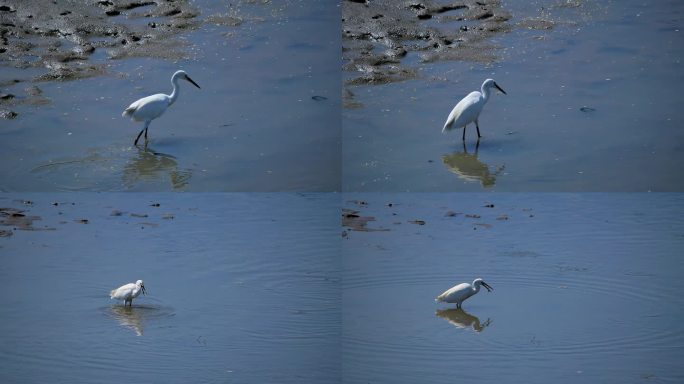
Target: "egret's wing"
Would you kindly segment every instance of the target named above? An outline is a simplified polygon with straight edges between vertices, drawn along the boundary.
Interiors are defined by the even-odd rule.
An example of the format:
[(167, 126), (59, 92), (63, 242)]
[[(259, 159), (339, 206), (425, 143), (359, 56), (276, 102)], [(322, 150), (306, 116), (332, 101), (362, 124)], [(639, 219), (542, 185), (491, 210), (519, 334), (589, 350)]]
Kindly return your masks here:
[(436, 301), (442, 301), (446, 300), (449, 296), (456, 292), (461, 290), (466, 289), (469, 287), (469, 283), (462, 283), (450, 288), (441, 294), (436, 298)]
[(121, 295), (125, 295), (128, 292), (133, 290), (136, 286), (134, 283), (130, 283), (122, 286), (110, 292), (110, 298), (118, 298), (123, 296)]
[(169, 104), (169, 99), (168, 95), (162, 94), (157, 94), (145, 97), (138, 100), (133, 103), (123, 112), (122, 117), (131, 116), (133, 119), (138, 121), (151, 120), (160, 116), (165, 111)]
[(462, 127), (463, 123), (460, 122), (467, 121), (470, 115), (467, 111), (464, 115), (464, 111), (466, 111), (467, 107), (475, 103), (480, 97), (480, 92), (474, 91), (469, 94), (457, 103), (449, 115), (444, 125), (442, 132), (450, 131), (455, 128), (457, 129)]

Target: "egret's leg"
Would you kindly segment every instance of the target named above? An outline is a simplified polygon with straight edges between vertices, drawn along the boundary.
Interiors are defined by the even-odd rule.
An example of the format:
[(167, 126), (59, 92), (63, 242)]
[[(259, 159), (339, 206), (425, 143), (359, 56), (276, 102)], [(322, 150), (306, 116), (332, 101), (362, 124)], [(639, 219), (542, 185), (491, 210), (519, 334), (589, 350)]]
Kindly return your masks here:
[(136, 139), (134, 142), (134, 145), (137, 145), (138, 141), (144, 131), (145, 133), (145, 139), (147, 142), (147, 130), (150, 123), (150, 121), (146, 121), (145, 124), (144, 128), (141, 130)]
[(134, 146), (137, 146), (138, 141), (142, 134), (145, 130), (145, 128), (143, 128), (138, 135), (134, 142)]
[(465, 137), (466, 129), (467, 125), (465, 125), (463, 129), (463, 131), (462, 140), (465, 141)]
[(148, 128), (151, 121), (147, 121), (149, 122), (146, 122), (145, 131), (145, 136), (144, 134), (145, 140), (145, 148), (147, 147), (148, 139)]
[(480, 132), (479, 130), (479, 126), (477, 118), (475, 121), (478, 137), (478, 139), (481, 138)]

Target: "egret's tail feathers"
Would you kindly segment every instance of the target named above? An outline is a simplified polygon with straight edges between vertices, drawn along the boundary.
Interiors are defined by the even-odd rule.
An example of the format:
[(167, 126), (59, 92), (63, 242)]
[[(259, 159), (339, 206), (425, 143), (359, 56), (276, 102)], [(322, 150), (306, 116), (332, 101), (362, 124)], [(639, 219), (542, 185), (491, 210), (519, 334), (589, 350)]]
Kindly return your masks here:
[(447, 132), (451, 130), (453, 126), (453, 121), (447, 121), (443, 127), (442, 133), (443, 133)]
[(132, 115), (135, 110), (135, 108), (130, 108), (130, 107), (123, 111), (122, 116), (123, 117), (127, 117), (132, 116)]
[(438, 296), (436, 299), (435, 297), (435, 302), (443, 302), (444, 298), (443, 295)]
[(110, 293), (110, 299), (113, 299), (114, 297), (115, 291), (117, 290), (111, 290)]

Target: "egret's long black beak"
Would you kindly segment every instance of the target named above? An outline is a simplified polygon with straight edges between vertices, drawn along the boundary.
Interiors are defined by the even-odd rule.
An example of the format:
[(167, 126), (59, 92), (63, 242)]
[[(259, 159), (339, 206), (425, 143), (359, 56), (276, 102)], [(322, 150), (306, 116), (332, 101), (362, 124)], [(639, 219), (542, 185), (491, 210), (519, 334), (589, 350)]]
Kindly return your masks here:
[(500, 91), (504, 94), (508, 94), (496, 83), (494, 83), (494, 86)]
[(488, 291), (489, 292), (490, 292), (494, 289), (491, 286), (484, 282), (482, 282), (482, 284)]
[(146, 290), (144, 285), (142, 285), (141, 288), (142, 293), (146, 295)]
[[(199, 89), (201, 89), (199, 85), (188, 76), (186, 74), (185, 79), (191, 83)], [(498, 86), (497, 87), (498, 89)]]

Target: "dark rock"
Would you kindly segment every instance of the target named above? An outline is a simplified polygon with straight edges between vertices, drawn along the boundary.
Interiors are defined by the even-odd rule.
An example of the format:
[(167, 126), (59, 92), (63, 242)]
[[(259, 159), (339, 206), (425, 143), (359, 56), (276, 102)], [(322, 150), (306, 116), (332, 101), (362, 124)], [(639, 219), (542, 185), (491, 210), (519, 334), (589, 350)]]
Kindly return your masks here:
[(15, 112), (10, 110), (0, 110), (0, 118), (6, 119), (10, 120), (15, 118), (19, 115)]

